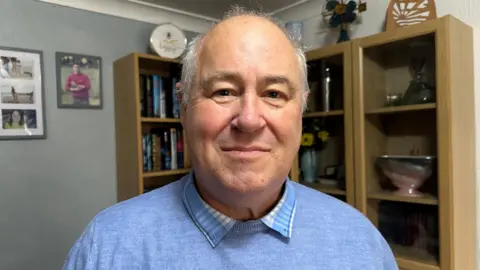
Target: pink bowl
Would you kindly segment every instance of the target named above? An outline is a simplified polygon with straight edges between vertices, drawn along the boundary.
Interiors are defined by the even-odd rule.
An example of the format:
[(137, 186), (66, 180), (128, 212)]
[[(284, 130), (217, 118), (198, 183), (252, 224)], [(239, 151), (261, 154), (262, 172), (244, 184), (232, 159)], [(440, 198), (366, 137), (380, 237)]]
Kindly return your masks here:
[(391, 181), (394, 186), (398, 188), (394, 193), (401, 196), (422, 196), (423, 194), (418, 190), (432, 174), (433, 167), (433, 163), (436, 157), (432, 156), (391, 156), (385, 155), (377, 158), (376, 160), (376, 164), (382, 171), (385, 176)]

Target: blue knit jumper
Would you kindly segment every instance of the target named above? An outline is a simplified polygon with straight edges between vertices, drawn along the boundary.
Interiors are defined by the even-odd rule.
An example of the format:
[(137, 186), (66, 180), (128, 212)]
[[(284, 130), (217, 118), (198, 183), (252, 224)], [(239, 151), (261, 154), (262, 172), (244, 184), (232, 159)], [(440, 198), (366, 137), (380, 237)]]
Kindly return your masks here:
[[(287, 178), (289, 192), (294, 192), (294, 215), (291, 215), (291, 234), (282, 234), (267, 222), (259, 220), (232, 223), (225, 232), (221, 233), (221, 226), (208, 226), (200, 220), (208, 210), (197, 205), (192, 207), (200, 214), (195, 220), (189, 205), (185, 203), (185, 198), (196, 194), (186, 194), (187, 187), (191, 182), (191, 173), (178, 181), (163, 187), (109, 207), (96, 215), (70, 250), (63, 269), (67, 270), (80, 269), (84, 270), (99, 269), (258, 269), (283, 269), (394, 270), (398, 269), (390, 248), (382, 236), (365, 216), (349, 205), (335, 198), (291, 181)], [(222, 236), (216, 242), (208, 241), (209, 233)]]

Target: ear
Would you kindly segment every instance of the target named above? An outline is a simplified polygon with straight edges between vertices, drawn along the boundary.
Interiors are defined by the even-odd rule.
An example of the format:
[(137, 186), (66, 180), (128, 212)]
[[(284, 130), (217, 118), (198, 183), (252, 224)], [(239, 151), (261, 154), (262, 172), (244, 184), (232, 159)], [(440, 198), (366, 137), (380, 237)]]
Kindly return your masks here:
[(303, 98), (302, 103), (304, 99), (305, 102), (305, 105), (308, 104), (308, 99), (310, 92), (304, 91), (303, 90), (302, 96), (303, 94)]
[(303, 90), (304, 99), (307, 100), (308, 100), (308, 99), (310, 92), (304, 91)]

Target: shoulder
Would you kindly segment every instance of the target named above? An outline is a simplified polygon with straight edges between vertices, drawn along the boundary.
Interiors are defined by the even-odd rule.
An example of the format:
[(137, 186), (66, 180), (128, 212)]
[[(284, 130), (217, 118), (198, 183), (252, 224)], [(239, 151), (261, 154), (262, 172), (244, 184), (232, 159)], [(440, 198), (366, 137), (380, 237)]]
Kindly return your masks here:
[(296, 220), (295, 229), (302, 237), (302, 239), (313, 239), (311, 240), (306, 240), (329, 245), (345, 251), (359, 251), (365, 260), (376, 264), (380, 264), (388, 267), (383, 269), (395, 269), (395, 261), (393, 255), (389, 246), (380, 232), (366, 216), (354, 207), (334, 197), (297, 183), (292, 183), (295, 189), (297, 201), (295, 218)]
[[(116, 254), (130, 254), (130, 256), (141, 256), (133, 252), (138, 252), (152, 241), (159, 240), (158, 236), (167, 235), (172, 226), (171, 221), (180, 222), (187, 219), (187, 214), (183, 207), (182, 195), (185, 179), (180, 180), (144, 194), (111, 206), (101, 211), (90, 221), (85, 229), (70, 250), (64, 265), (64, 269), (95, 269), (94, 265), (101, 263), (107, 263)], [(125, 261), (119, 260), (117, 264), (126, 263)], [(135, 247), (133, 250), (127, 247)]]
[(308, 211), (320, 212), (325, 215), (331, 213), (346, 215), (350, 217), (360, 217), (361, 213), (352, 206), (341, 200), (328, 194), (319, 191), (299, 183), (294, 182), (290, 182), (294, 188), (296, 196), (297, 203), (299, 207), (304, 208)]
[(355, 227), (357, 231), (361, 229), (370, 230), (376, 230), (368, 218), (358, 210), (349, 204), (328, 194), (321, 192), (298, 183), (292, 182), (295, 189), (297, 204), (297, 215), (301, 218), (303, 216), (313, 221), (317, 221), (321, 224), (330, 225), (334, 226), (340, 229), (348, 224), (348, 227)]
[(122, 228), (136, 227), (142, 225), (148, 225), (148, 223), (156, 222), (165, 218), (172, 218), (171, 215), (180, 213), (179, 209), (183, 207), (182, 198), (182, 194), (185, 181), (183, 178), (179, 180), (157, 189), (130, 199), (123, 201), (105, 209), (98, 213), (94, 218), (95, 223), (97, 227), (109, 229), (117, 227)]

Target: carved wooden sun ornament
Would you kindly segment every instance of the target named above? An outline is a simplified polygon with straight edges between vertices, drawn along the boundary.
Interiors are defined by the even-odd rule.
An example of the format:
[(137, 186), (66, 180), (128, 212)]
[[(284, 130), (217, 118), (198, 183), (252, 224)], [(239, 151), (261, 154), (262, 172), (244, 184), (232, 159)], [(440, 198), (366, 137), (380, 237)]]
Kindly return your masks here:
[(437, 17), (435, 4), (434, 0), (391, 0), (387, 12), (386, 32), (387, 31), (397, 28), (417, 24), (433, 19)]

